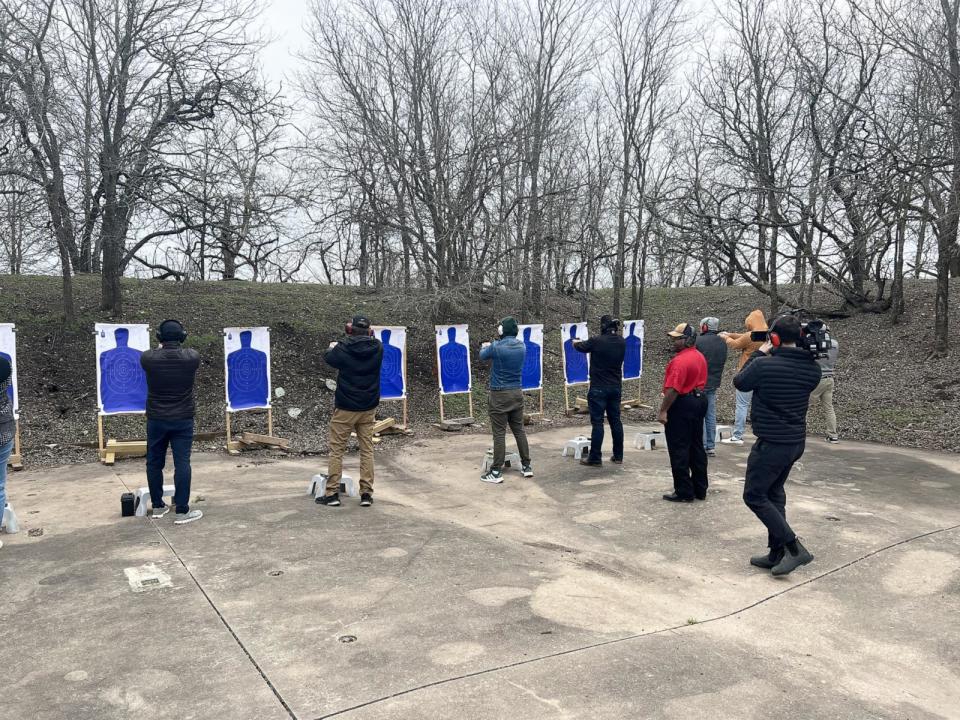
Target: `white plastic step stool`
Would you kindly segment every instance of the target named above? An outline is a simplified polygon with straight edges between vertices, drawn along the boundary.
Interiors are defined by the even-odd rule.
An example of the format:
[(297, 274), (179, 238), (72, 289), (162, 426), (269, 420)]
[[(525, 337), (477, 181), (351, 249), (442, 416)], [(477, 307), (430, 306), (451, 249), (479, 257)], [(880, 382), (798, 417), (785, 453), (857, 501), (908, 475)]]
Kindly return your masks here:
[[(519, 454), (516, 452), (509, 452), (505, 454), (504, 467), (508, 466), (515, 469), (521, 468), (521, 460)], [(493, 460), (493, 449), (487, 449), (482, 466), (482, 473), (485, 473), (492, 468)]]
[(565, 457), (568, 455), (568, 450), (572, 452), (574, 459), (581, 459), (587, 456), (590, 450), (590, 439), (583, 436), (579, 436), (567, 441), (563, 449), (562, 456)]
[(8, 503), (6, 503), (0, 521), (0, 526), (9, 534), (14, 534), (19, 531), (19, 527), (16, 514), (12, 506)]
[[(315, 474), (308, 485), (308, 495), (313, 495), (315, 498), (322, 497), (326, 491), (327, 474)], [(359, 497), (359, 487), (356, 481), (349, 475), (345, 474), (341, 474), (341, 479), (339, 492), (344, 493), (350, 497)]]
[(664, 433), (656, 431), (650, 431), (648, 432), (641, 432), (636, 434), (634, 440), (634, 448), (638, 449), (642, 447), (645, 450), (652, 450), (656, 447), (661, 447), (666, 448), (666, 441)]
[[(142, 517), (148, 514), (148, 507), (151, 503), (149, 487), (139, 487), (135, 493), (135, 516)], [(175, 485), (163, 485), (162, 497), (172, 499), (175, 491)]]
[(721, 442), (725, 434), (728, 437), (732, 437), (733, 430), (733, 426), (729, 425), (716, 425), (715, 443)]

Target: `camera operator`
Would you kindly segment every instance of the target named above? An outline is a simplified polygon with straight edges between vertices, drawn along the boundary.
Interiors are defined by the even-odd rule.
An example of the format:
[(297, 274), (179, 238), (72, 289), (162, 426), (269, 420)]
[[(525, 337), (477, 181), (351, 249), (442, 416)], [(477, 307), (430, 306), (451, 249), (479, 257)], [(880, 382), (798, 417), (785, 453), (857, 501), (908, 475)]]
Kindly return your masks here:
[(589, 378), (588, 404), (592, 428), (589, 458), (579, 460), (582, 465), (602, 467), (602, 444), (604, 436), (604, 413), (608, 419), (610, 425), (613, 445), (611, 462), (618, 464), (623, 463), (624, 434), (621, 416), (622, 380), (626, 343), (622, 335), (620, 320), (604, 314), (600, 319), (601, 334), (582, 341), (574, 342), (573, 347), (579, 352), (591, 354)]
[(768, 333), (768, 338), (751, 357), (734, 379), (734, 384), (739, 392), (753, 392), (752, 427), (757, 438), (748, 460), (743, 498), (745, 503), (767, 527), (769, 553), (750, 558), (751, 565), (771, 570), (774, 575), (785, 575), (813, 560), (812, 554), (802, 545), (786, 520), (786, 503), (785, 482), (794, 463), (803, 455), (806, 435), (806, 418), (810, 394), (821, 380), (821, 369), (811, 351), (799, 345), (803, 331), (799, 319), (791, 314), (777, 319)]
[(338, 370), (334, 412), (330, 423), (328, 469), (325, 494), (315, 500), (319, 504), (333, 507), (340, 506), (339, 487), (342, 474), (342, 460), (351, 432), (356, 433), (360, 450), (360, 506), (368, 507), (373, 503), (374, 461), (373, 429), (380, 398), (380, 383), (383, 348), (381, 343), (373, 334), (370, 321), (362, 315), (356, 315), (346, 327), (346, 337), (332, 344), (323, 357), (327, 363)]
[(502, 469), (505, 459), (505, 435), (508, 424), (515, 439), (520, 457), (523, 477), (533, 477), (529, 447), (524, 428), (524, 398), (522, 390), (522, 372), (526, 354), (526, 345), (518, 339), (519, 329), (517, 321), (512, 317), (504, 317), (498, 325), (498, 340), (491, 343), (484, 343), (479, 356), (482, 362), (492, 362), (488, 408), (493, 440), (494, 454), (492, 467), (480, 477), (482, 481), (497, 484), (502, 483)]
[[(835, 387), (835, 366), (839, 353), (839, 344), (836, 340), (831, 338), (830, 345), (825, 357), (818, 358), (817, 362), (822, 370), (822, 379), (811, 395), (811, 399), (819, 402), (824, 411), (827, 433), (827, 441), (833, 444), (839, 443), (839, 438), (836, 415), (833, 402), (833, 398)], [(825, 328), (828, 333), (829, 328)]]
[(144, 351), (139, 359), (145, 373), (148, 393), (146, 407), (147, 429), (147, 446), (146, 469), (151, 498), (152, 518), (163, 517), (170, 509), (163, 503), (163, 472), (168, 446), (173, 454), (175, 494), (173, 498), (176, 514), (174, 523), (179, 525), (201, 519), (204, 514), (199, 510), (190, 510), (189, 506), (192, 472), (190, 458), (193, 443), (195, 407), (194, 394), (195, 376), (200, 364), (200, 355), (196, 350), (181, 347), (188, 336), (181, 323), (175, 320), (164, 320), (155, 333), (161, 347)]
[(696, 499), (705, 500), (708, 487), (707, 467), (708, 462), (704, 447), (703, 434), (704, 419), (707, 411), (707, 400), (703, 391), (708, 379), (708, 365), (705, 357), (695, 346), (697, 333), (688, 323), (680, 323), (674, 330), (667, 333), (672, 340), (674, 356), (666, 367), (663, 388), (663, 398), (658, 418), (659, 422), (663, 424), (674, 484), (674, 493), (663, 495), (663, 499), (672, 502), (692, 502)]

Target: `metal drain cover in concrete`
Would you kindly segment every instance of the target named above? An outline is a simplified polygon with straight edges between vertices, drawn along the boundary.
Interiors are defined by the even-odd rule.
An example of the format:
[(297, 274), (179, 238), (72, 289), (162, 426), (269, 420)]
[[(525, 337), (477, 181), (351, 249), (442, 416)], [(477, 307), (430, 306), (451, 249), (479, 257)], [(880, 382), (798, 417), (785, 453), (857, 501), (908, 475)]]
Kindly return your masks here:
[(137, 567), (130, 567), (123, 569), (133, 592), (145, 592), (157, 589), (172, 587), (172, 582), (170, 576), (161, 570), (154, 563), (150, 563)]

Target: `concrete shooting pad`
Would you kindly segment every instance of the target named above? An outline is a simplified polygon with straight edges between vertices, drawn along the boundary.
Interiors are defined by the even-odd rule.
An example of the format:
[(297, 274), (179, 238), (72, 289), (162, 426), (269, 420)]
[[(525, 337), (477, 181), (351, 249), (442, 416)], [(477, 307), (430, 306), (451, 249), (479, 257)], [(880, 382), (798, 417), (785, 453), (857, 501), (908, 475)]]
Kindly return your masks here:
[[(325, 458), (269, 460), (197, 454), (194, 461), (193, 505), (206, 513), (201, 521), (177, 528), (172, 513), (159, 520), (119, 516), (119, 493), (144, 484), (142, 459), (12, 473), (7, 487), (20, 519), (21, 533), (4, 536), (0, 559), (0, 645), (4, 649), (0, 718), (38, 720), (139, 718), (284, 720), (404, 718), (805, 718), (960, 718), (960, 457), (880, 446), (811, 440), (788, 485), (788, 516), (817, 559), (782, 580), (747, 564), (765, 545), (764, 529), (740, 500), (748, 447), (719, 446), (710, 464), (711, 486), (707, 502), (679, 506), (659, 499), (672, 486), (665, 450), (634, 450), (629, 427), (625, 465), (587, 468), (560, 454), (566, 439), (589, 431), (585, 426), (532, 433), (533, 480), (507, 469), (502, 486), (482, 483), (478, 472), (490, 439), (482, 433), (410, 440), (399, 450), (377, 450), (376, 504), (366, 509), (349, 497), (341, 509), (318, 506), (304, 492), (313, 473), (325, 470)], [(356, 453), (347, 459), (347, 471), (357, 476)]]

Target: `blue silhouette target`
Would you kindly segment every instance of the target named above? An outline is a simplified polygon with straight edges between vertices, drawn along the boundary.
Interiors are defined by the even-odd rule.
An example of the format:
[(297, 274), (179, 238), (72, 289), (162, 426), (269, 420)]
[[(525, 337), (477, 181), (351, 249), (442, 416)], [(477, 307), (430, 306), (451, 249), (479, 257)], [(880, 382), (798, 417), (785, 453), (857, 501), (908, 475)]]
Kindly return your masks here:
[(577, 351), (573, 346), (574, 342), (588, 339), (588, 331), (586, 322), (578, 323), (562, 324), (563, 354), (565, 373), (565, 381), (567, 385), (588, 383), (589, 379), (589, 354)]
[(542, 389), (542, 364), (543, 324), (534, 324), (532, 325), (519, 325), (520, 336), (525, 346), (525, 358), (522, 370), (522, 390), (537, 390)]
[(622, 331), (625, 338), (626, 347), (623, 368), (623, 379), (636, 379), (641, 377), (643, 364), (642, 360), (644, 336), (644, 320), (629, 320), (624, 323)]
[(271, 382), (270, 373), (270, 344), (269, 327), (234, 327), (224, 329), (224, 342), (227, 410), (232, 411), (270, 407)]
[(9, 361), (12, 367), (12, 373), (7, 390), (8, 396), (12, 403), (15, 417), (19, 416), (19, 395), (17, 381), (16, 333), (15, 325), (11, 323), (0, 323), (0, 356)]
[(468, 326), (464, 325), (441, 325), (435, 326), (439, 369), (440, 389), (442, 394), (464, 393), (471, 391), (471, 367), (468, 346), (469, 341)]
[(383, 359), (381, 367), (381, 399), (404, 399), (406, 395), (405, 375), (406, 337), (406, 328), (397, 326), (384, 327), (377, 326), (373, 328), (375, 336), (381, 341), (383, 347)]
[(98, 397), (101, 414), (140, 413), (145, 412), (147, 392), (146, 377), (140, 363), (141, 353), (150, 347), (147, 325), (125, 325), (97, 324), (95, 328), (96, 336), (98, 375)]

